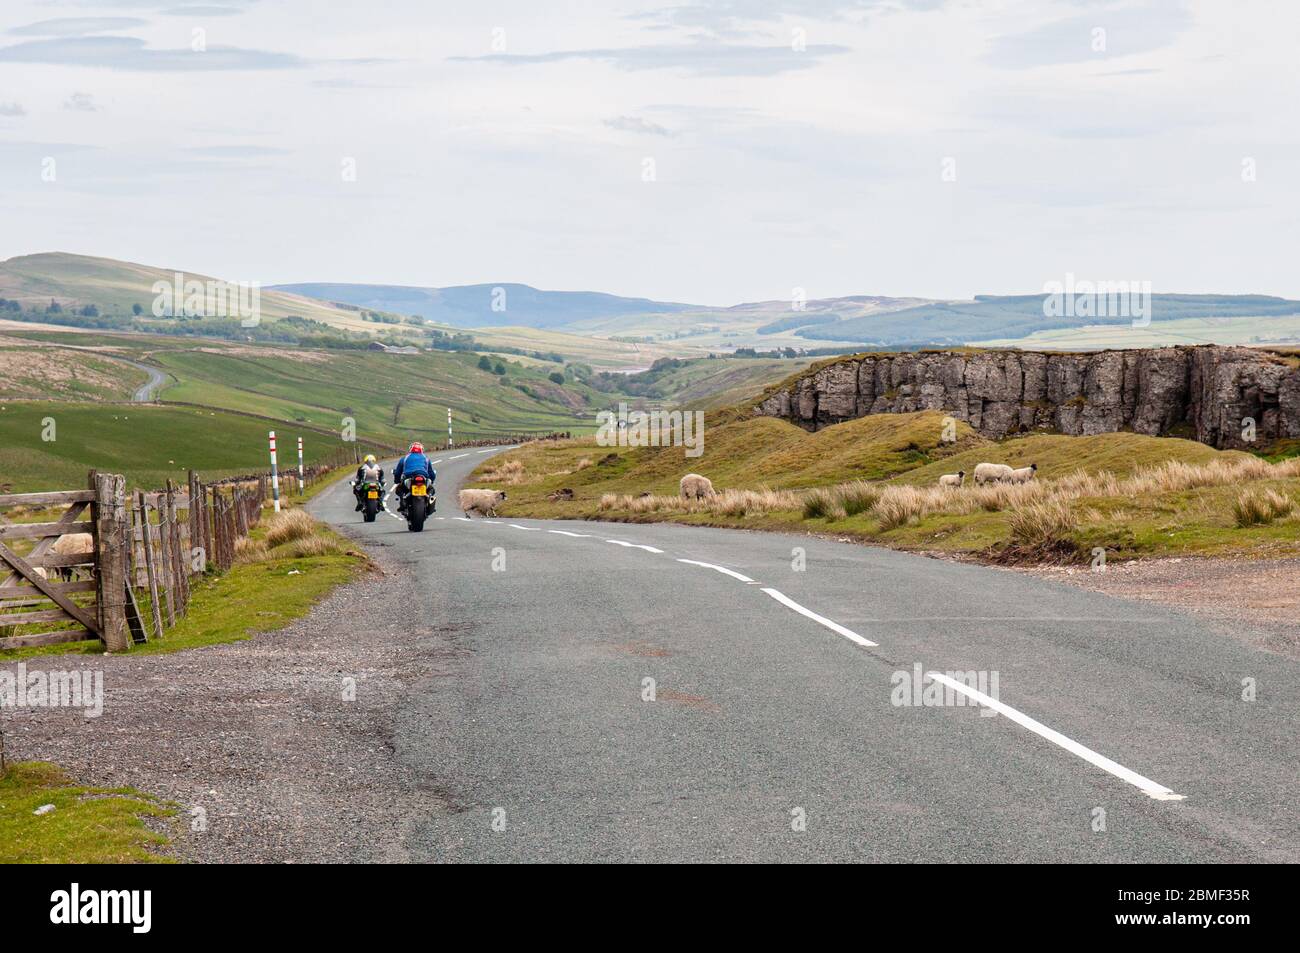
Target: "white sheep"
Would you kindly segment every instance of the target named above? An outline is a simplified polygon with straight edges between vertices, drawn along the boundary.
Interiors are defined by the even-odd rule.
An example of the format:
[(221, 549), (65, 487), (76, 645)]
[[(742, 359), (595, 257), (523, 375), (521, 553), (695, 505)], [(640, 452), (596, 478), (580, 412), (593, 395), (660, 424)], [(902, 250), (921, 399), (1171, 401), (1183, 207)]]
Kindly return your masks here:
[(965, 471), (963, 470), (953, 474), (947, 474), (939, 476), (938, 485), (948, 487), (961, 487), (964, 481)]
[(1006, 477), (1006, 482), (1015, 483), (1025, 483), (1030, 482), (1034, 478), (1036, 470), (1036, 463), (1024, 468), (1013, 469), (1008, 477)]
[(712, 482), (708, 478), (692, 473), (682, 477), (679, 486), (681, 497), (688, 499), (701, 499), (714, 496), (715, 492)]
[[(87, 533), (74, 533), (60, 536), (53, 545), (51, 552), (60, 556), (91, 556), (86, 562), (92, 562), (95, 550), (93, 534)], [(65, 581), (72, 578), (75, 567), (65, 566), (58, 569), (59, 573)]]
[(1014, 471), (1011, 467), (1003, 464), (983, 462), (977, 465), (974, 471), (974, 481), (977, 485), (1007, 481)]
[(507, 499), (506, 491), (485, 489), (462, 489), (459, 493), (459, 501), (461, 509), (467, 517), (471, 512), (476, 512), (483, 516), (496, 517), (495, 506)]

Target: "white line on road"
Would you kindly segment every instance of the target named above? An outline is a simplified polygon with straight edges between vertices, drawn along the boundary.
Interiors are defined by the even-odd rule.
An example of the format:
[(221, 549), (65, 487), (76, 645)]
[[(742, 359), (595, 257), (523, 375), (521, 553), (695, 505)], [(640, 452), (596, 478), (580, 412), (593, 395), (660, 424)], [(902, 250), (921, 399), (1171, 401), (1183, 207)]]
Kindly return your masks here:
[(432, 460), (431, 463), (433, 464), (437, 464), (443, 462), (443, 458), (437, 458), (439, 459)]
[(481, 454), (493, 452), (498, 448), (490, 448), (477, 451), (478, 454)]
[(625, 541), (613, 539), (607, 539), (604, 541), (628, 548), (636, 548), (661, 555), (664, 551), (652, 546), (641, 544), (637, 544)]
[(514, 528), (522, 530), (531, 531), (541, 531), (537, 528), (524, 526), (519, 524), (510, 523), (508, 525)]
[(722, 566), (694, 560), (678, 558), (677, 561), (681, 563), (698, 566), (711, 569), (729, 576), (745, 583), (754, 583), (754, 580), (742, 574)]
[(1125, 767), (1046, 726), (1017, 710), (957, 680), (938, 672), (928, 672), (927, 677), (953, 689), (982, 704), (1092, 764), (1137, 787), (1144, 793), (1157, 800), (1183, 800), (1184, 796), (1176, 794), (1171, 790)]
[(874, 647), (878, 644), (871, 641), (831, 620), (824, 617), (804, 607), (777, 590), (765, 587), (761, 590), (784, 605), (805, 616), (812, 619), (825, 627), (864, 647)]
[(468, 453), (458, 454), (447, 459), (451, 460), (455, 460), (460, 459), (469, 455)]
[(578, 538), (592, 538), (592, 534), (583, 534), (560, 530), (548, 530), (548, 532), (555, 534)]

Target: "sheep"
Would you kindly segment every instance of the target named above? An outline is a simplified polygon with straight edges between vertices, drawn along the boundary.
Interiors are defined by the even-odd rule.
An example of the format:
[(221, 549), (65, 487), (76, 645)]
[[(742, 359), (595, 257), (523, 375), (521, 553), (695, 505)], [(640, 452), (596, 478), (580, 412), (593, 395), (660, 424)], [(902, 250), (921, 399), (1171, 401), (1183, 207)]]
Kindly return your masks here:
[(1011, 467), (1004, 464), (991, 463), (985, 462), (977, 465), (974, 472), (974, 481), (977, 485), (989, 483), (1008, 481), (1014, 471)]
[(948, 487), (961, 487), (964, 481), (965, 471), (963, 470), (953, 474), (947, 474), (939, 476), (938, 485)]
[(459, 503), (464, 514), (468, 517), (471, 512), (476, 512), (485, 517), (493, 517), (497, 515), (495, 507), (507, 499), (506, 491), (485, 489), (462, 489), (459, 493)]
[(708, 478), (692, 473), (683, 477), (680, 482), (680, 497), (687, 499), (701, 499), (714, 496), (715, 492), (712, 482)]
[(552, 502), (567, 501), (572, 501), (575, 497), (574, 491), (570, 488), (564, 488), (555, 491), (548, 495), (548, 500)]
[[(87, 556), (91, 557), (87, 562), (93, 561), (94, 551), (94, 537), (89, 533), (74, 533), (60, 536), (55, 542), (51, 550), (53, 554), (61, 556)], [(60, 575), (65, 581), (71, 581), (75, 570), (71, 565), (57, 568)]]
[(1026, 483), (1033, 480), (1037, 468), (1036, 464), (1032, 464), (1027, 467), (1015, 469), (1005, 478), (1006, 482), (1015, 483)]

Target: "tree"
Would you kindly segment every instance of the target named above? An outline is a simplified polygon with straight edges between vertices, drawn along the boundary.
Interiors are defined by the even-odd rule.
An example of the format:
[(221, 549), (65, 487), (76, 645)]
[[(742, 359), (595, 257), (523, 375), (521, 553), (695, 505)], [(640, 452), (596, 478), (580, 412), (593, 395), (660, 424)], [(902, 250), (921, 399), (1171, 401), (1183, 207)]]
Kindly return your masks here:
[(139, 316), (143, 314), (143, 307), (138, 303), (132, 304), (132, 315)]
[(492, 363), (486, 355), (482, 355), (478, 362), (478, 368), (485, 371), (492, 371)]
[(99, 317), (99, 312), (97, 306), (93, 304), (87, 304), (80, 311), (81, 316), (86, 317)]
[(553, 372), (548, 375), (549, 380), (558, 385), (563, 385), (565, 382), (565, 378), (563, 374), (558, 372)]
[(62, 307), (58, 302), (53, 299), (52, 298), (50, 303), (46, 310), (46, 313), (53, 314), (62, 313)]
[(498, 375), (506, 375), (506, 369), (503, 363), (497, 362), (494, 368), (494, 373)]

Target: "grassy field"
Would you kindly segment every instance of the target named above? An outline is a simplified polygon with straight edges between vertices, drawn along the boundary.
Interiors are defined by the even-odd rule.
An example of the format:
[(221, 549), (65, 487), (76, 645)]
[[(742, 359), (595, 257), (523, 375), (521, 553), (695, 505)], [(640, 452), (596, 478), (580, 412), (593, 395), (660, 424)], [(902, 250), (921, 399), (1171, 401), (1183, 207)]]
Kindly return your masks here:
[[(997, 559), (1086, 561), (1099, 546), (1110, 560), (1167, 554), (1276, 556), (1300, 554), (1300, 461), (1276, 463), (1236, 451), (1222, 452), (1192, 441), (1122, 433), (1083, 437), (1042, 434), (994, 443), (959, 424), (956, 443), (941, 443), (942, 413), (867, 416), (810, 434), (781, 420), (716, 413), (707, 427), (704, 456), (688, 460), (680, 448), (605, 448), (588, 439), (550, 446), (528, 446), (482, 464), (473, 477), (474, 486), (507, 486), (510, 497), (501, 512), (516, 516), (656, 521), (828, 533), (910, 550), (935, 551)], [(980, 461), (1038, 465), (1037, 480), (1021, 486), (938, 488), (938, 474), (972, 469)], [(678, 480), (687, 472), (704, 473), (720, 492), (713, 500), (690, 503), (676, 498)], [(549, 502), (546, 496), (560, 487), (576, 491), (572, 502)]]
[(1157, 347), (1178, 344), (1266, 345), (1271, 343), (1294, 344), (1300, 341), (1300, 315), (1261, 317), (1188, 318), (1162, 321), (1153, 320), (1149, 326), (1136, 328), (1129, 325), (1094, 325), (1077, 328), (1039, 331), (1022, 337), (978, 342), (983, 347), (1014, 347), (1027, 350), (1052, 350), (1075, 351)]
[(75, 348), (40, 347), (25, 343), (8, 344), (5, 338), (0, 338), (0, 399), (24, 398), (96, 401), (101, 400), (129, 400), (138, 387), (146, 383), (148, 376), (145, 372), (107, 356)]
[[(170, 478), (184, 484), (188, 468), (196, 469), (207, 479), (268, 469), (267, 431), (276, 427), (283, 452), (290, 451), (296, 460), (296, 433), (292, 428), (221, 411), (135, 404), (112, 405), (48, 402), (9, 402), (0, 406), (0, 487), (9, 487), (3, 492), (33, 492), (45, 490), (85, 488), (89, 468), (126, 474), (129, 485), (152, 489), (160, 487)], [(344, 445), (338, 438), (303, 430), (306, 463), (320, 462)]]
[[(7, 773), (0, 777), (0, 864), (37, 863), (77, 864), (169, 862), (161, 852), (167, 839), (146, 827), (143, 818), (171, 816), (175, 811), (168, 806), (128, 788), (106, 789), (77, 786), (57, 766), (39, 761), (11, 764)], [(40, 806), (53, 805), (54, 809), (38, 816), (34, 813)]]

